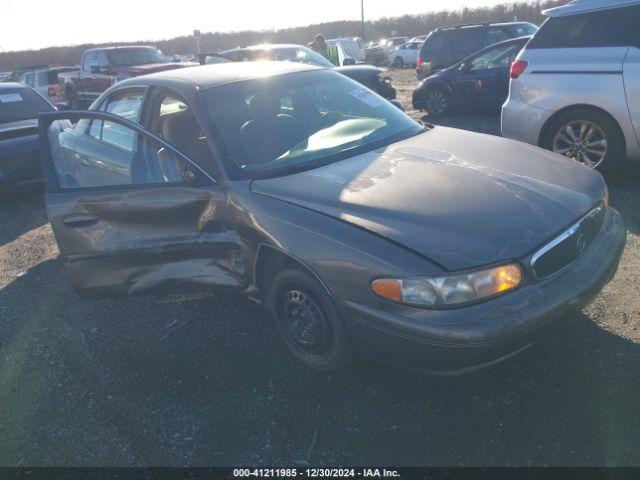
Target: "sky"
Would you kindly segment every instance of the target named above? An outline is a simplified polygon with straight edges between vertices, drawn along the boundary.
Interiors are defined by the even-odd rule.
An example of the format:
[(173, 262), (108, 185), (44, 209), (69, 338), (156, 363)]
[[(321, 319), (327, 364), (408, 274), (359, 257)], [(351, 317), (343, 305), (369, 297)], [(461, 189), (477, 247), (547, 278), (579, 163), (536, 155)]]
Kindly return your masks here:
[[(360, 19), (360, 0), (233, 0), (229, 1), (211, 0), (182, 0), (178, 1), (146, 0), (66, 0), (59, 2), (36, 0), (0, 0), (0, 17), (2, 24), (0, 31), (0, 48), (9, 51), (88, 43), (146, 40), (154, 41), (190, 34), (195, 28), (205, 32), (216, 31), (259, 30), (308, 25), (326, 21)], [(499, 0), (364, 0), (366, 19), (443, 10), (455, 10), (465, 6), (474, 7), (504, 3)]]

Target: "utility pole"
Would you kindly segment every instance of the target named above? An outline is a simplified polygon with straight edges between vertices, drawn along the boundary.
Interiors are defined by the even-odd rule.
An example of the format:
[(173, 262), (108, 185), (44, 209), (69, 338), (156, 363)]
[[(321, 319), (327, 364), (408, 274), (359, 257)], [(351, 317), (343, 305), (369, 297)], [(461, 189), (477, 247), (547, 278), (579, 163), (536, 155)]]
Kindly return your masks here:
[(200, 40), (201, 33), (199, 29), (196, 29), (193, 31), (193, 35), (195, 39), (196, 43), (197, 53), (199, 54), (201, 53), (200, 48), (200, 43), (199, 38)]
[(364, 7), (364, 0), (361, 0), (361, 31), (362, 29), (361, 35), (364, 42), (365, 36), (365, 26)]

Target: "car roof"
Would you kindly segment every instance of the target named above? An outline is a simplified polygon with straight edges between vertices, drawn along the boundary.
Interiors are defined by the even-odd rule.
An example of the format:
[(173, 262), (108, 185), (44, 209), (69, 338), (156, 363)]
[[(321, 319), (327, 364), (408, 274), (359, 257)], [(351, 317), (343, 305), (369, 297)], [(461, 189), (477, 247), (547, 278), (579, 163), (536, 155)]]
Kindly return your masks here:
[(321, 70), (323, 68), (306, 64), (291, 62), (259, 61), (261, 62), (231, 62), (189, 67), (169, 70), (133, 78), (119, 82), (117, 86), (151, 85), (172, 87), (177, 90), (183, 91), (188, 90), (202, 90), (226, 84), (255, 79), (292, 73), (316, 70)]
[(154, 49), (156, 48), (148, 45), (125, 45), (123, 46), (116, 46), (98, 47), (86, 50), (85, 53), (96, 51), (112, 50), (129, 49), (134, 49), (145, 48)]
[(302, 45), (294, 44), (260, 44), (256, 45), (253, 45), (245, 47), (241, 47), (234, 49), (224, 51), (220, 53), (230, 53), (236, 51), (250, 50), (253, 51), (265, 50), (284, 49), (304, 48), (307, 49), (308, 47)]
[(640, 5), (640, 0), (574, 0), (565, 5), (548, 9), (542, 11), (542, 14), (548, 17), (558, 17), (578, 14), (611, 9), (635, 5)]
[(530, 22), (520, 21), (514, 22), (508, 22), (486, 23), (478, 23), (455, 25), (449, 26), (439, 27), (432, 32), (433, 33), (441, 31), (454, 30), (460, 30), (478, 28), (483, 28), (492, 27), (499, 26), (497, 27), (507, 26), (520, 25), (531, 24)]
[(0, 91), (5, 90), (22, 89), (26, 89), (29, 87), (25, 85), (17, 82), (0, 82)]

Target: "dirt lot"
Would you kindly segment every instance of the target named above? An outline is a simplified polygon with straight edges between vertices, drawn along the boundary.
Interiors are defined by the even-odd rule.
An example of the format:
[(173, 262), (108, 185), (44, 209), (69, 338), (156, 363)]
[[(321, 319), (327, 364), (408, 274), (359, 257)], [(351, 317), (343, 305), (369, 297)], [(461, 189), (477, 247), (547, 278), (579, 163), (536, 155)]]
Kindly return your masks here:
[[(0, 205), (0, 465), (193, 465), (292, 464), (500, 465), (640, 465), (640, 375), (640, 280), (639, 276), (640, 170), (629, 168), (609, 180), (613, 205), (624, 214), (630, 236), (618, 274), (594, 303), (577, 318), (567, 318), (557, 335), (499, 366), (464, 377), (431, 377), (363, 363), (334, 374), (315, 373), (293, 360), (283, 348), (263, 310), (239, 296), (220, 294), (169, 298), (149, 297), (84, 302), (75, 296), (64, 277), (39, 195), (20, 196)], [(450, 117), (439, 123), (498, 134), (497, 117)], [(407, 106), (416, 79), (412, 70), (391, 73)]]

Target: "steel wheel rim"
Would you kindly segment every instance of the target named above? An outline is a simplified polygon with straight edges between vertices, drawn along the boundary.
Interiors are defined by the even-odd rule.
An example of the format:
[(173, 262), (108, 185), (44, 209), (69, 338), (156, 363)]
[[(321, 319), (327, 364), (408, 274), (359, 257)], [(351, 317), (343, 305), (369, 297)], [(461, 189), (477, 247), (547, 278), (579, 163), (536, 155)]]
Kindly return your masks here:
[(310, 295), (303, 291), (295, 288), (285, 288), (280, 296), (279, 305), (279, 320), (286, 335), (296, 348), (308, 355), (314, 357), (321, 357), (329, 353), (331, 346), (331, 336), (330, 325), (323, 311), (315, 300)]
[(552, 150), (557, 153), (577, 161), (591, 168), (596, 168), (603, 162), (608, 150), (608, 144), (606, 136), (603, 130), (596, 124), (590, 121), (584, 120), (575, 120), (567, 123), (559, 129), (553, 139)]
[(434, 91), (429, 94), (427, 101), (427, 107), (429, 112), (437, 115), (441, 114), (446, 111), (447, 105), (447, 101), (446, 97), (443, 93), (438, 91)]

